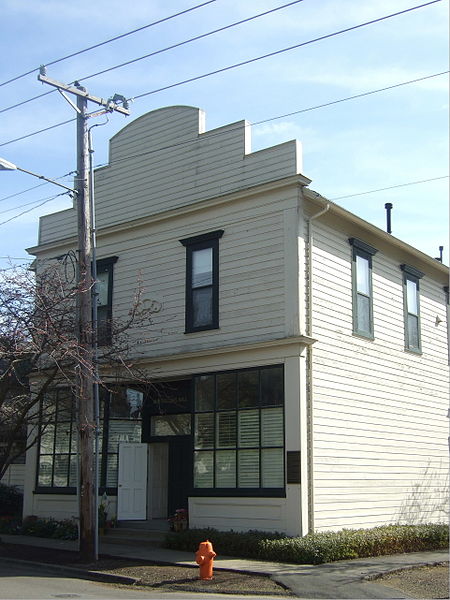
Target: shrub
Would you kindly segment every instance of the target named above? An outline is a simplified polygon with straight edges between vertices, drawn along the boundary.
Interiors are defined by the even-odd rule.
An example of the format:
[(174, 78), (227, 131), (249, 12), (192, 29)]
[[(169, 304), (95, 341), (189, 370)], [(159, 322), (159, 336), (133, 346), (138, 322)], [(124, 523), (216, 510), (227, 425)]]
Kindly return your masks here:
[(213, 544), (215, 550), (218, 554), (300, 564), (314, 564), (389, 554), (442, 549), (448, 547), (449, 539), (448, 526), (443, 524), (429, 524), (427, 525), (393, 525), (378, 527), (372, 529), (346, 530), (310, 534), (304, 537), (289, 537), (279, 534), (252, 531), (246, 532), (222, 532), (212, 529), (192, 529), (176, 533), (170, 533), (166, 536), (165, 547), (195, 552), (200, 542), (209, 539)]
[(71, 519), (67, 519), (59, 521), (52, 518), (40, 518), (36, 516), (29, 516), (22, 521), (15, 517), (0, 517), (0, 533), (18, 535), (23, 535), (40, 537), (57, 539), (76, 540), (78, 537), (78, 531), (76, 522)]
[(23, 535), (27, 535), (47, 538), (73, 540), (78, 539), (78, 529), (75, 521), (71, 519), (66, 519), (59, 521), (52, 518), (39, 518), (35, 516), (29, 516), (23, 521), (20, 533)]
[(0, 483), (0, 516), (17, 517), (21, 515), (23, 502), (23, 494), (16, 486), (10, 486)]
[(20, 533), (21, 527), (21, 519), (16, 517), (12, 517), (2, 516), (0, 519), (0, 533), (11, 534), (16, 534)]

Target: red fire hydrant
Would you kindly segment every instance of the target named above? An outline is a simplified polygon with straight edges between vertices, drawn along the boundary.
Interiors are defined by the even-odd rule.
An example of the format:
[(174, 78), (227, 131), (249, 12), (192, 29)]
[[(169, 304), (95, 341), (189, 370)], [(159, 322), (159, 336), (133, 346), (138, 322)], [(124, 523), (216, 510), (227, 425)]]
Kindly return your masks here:
[(200, 580), (211, 580), (213, 577), (213, 562), (216, 555), (213, 549), (212, 543), (208, 540), (204, 541), (206, 542), (201, 542), (195, 556), (196, 556), (196, 561), (200, 568)]

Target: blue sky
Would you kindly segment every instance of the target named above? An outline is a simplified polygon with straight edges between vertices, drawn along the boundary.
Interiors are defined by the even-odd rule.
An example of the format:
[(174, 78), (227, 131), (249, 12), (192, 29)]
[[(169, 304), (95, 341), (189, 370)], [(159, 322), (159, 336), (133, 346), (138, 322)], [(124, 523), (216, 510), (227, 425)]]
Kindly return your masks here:
[[(448, 2), (442, 0), (431, 5), (218, 74), (137, 99), (131, 105), (131, 116), (110, 115), (108, 124), (94, 129), (95, 165), (107, 163), (108, 139), (130, 120), (156, 108), (172, 105), (195, 105), (205, 110), (207, 130), (246, 118), (251, 123), (265, 122), (252, 127), (253, 151), (295, 138), (303, 142), (303, 174), (312, 179), (311, 188), (379, 227), (385, 228), (385, 202), (393, 202), (393, 235), (436, 257), (439, 245), (445, 245), (444, 258), (448, 265), (448, 73), (368, 96), (280, 118), (276, 117), (448, 70)], [(134, 0), (130, 3), (114, 0), (64, 2), (57, 0), (2, 0), (0, 25), (1, 83), (36, 68), (34, 72), (0, 88), (0, 156), (30, 171), (55, 179), (75, 169), (75, 123), (70, 123), (18, 141), (13, 140), (75, 117), (74, 111), (57, 92), (9, 110), (3, 110), (52, 89), (36, 81), (38, 66), (200, 4), (203, 0)], [(414, 0), (306, 0), (203, 39), (85, 80), (84, 84), (91, 94), (107, 98), (118, 92), (129, 99), (172, 84), (420, 5)], [(67, 83), (287, 3), (282, 0), (215, 0), (198, 9), (48, 67), (48, 77)], [(49, 184), (34, 188), (41, 182), (20, 172), (0, 172), (0, 266), (24, 261), (27, 247), (37, 244), (38, 216), (71, 206), (67, 196), (45, 201), (61, 191)], [(70, 186), (71, 176), (59, 180)], [(392, 186), (380, 193), (364, 193)], [(90, 121), (103, 124), (104, 116)], [(412, 185), (402, 185), (423, 180), (432, 180)]]

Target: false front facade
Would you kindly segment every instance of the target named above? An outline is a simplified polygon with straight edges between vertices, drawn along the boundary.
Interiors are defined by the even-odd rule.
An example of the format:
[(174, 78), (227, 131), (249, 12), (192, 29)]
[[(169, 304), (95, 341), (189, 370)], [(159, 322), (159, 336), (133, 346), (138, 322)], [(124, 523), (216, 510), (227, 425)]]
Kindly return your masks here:
[[(102, 316), (127, 313), (138, 281), (144, 281), (145, 301), (155, 309), (150, 327), (134, 332), (133, 351), (141, 368), (151, 372), (154, 384), (144, 389), (131, 379), (102, 397), (100, 462), (100, 491), (108, 494), (111, 512), (121, 520), (167, 519), (176, 509), (188, 508), (190, 525), (239, 530), (256, 529), (302, 535), (310, 531), (398, 522), (443, 521), (447, 466), (445, 421), (448, 383), (446, 267), (321, 197), (307, 187), (311, 181), (302, 175), (299, 142), (292, 142), (251, 153), (248, 122), (240, 122), (206, 132), (203, 112), (191, 107), (173, 107), (150, 112), (128, 125), (111, 140), (109, 164), (95, 173), (97, 215), (99, 310)], [(58, 407), (54, 426), (27, 454), (24, 513), (65, 517), (76, 515), (77, 465), (75, 413), (65, 388), (55, 391)], [(30, 251), (42, 262), (67, 254), (76, 244), (76, 208), (41, 218), (39, 245)]]

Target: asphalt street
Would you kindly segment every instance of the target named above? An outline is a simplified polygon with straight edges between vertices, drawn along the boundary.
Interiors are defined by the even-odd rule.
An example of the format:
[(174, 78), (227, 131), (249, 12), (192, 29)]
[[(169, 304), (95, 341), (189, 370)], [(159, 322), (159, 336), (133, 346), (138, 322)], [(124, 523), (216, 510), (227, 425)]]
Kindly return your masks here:
[[(133, 599), (157, 599), (190, 600), (199, 598), (198, 594), (166, 592), (150, 592), (146, 590), (137, 590), (84, 580), (75, 578), (59, 576), (56, 572), (35, 567), (21, 564), (9, 563), (0, 564), (0, 600), (57, 600), (75, 600), (120, 599), (124, 600)], [(239, 599), (252, 600), (261, 600), (262, 596), (208, 594), (207, 598), (213, 600), (235, 600)], [(273, 600), (273, 596), (265, 597)]]

